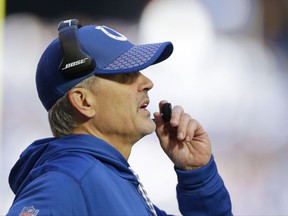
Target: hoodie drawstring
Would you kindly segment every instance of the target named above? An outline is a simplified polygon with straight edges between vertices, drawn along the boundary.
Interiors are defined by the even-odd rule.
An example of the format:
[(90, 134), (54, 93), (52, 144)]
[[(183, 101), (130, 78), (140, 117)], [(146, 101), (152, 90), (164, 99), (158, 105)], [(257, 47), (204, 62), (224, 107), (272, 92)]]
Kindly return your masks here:
[(130, 166), (129, 168), (134, 175), (137, 179), (139, 184), (138, 187), (138, 189), (144, 199), (146, 203), (150, 209), (154, 216), (157, 216), (157, 214), (152, 202), (151, 201), (145, 189), (144, 188), (144, 187), (137, 173), (135, 173), (135, 172)]

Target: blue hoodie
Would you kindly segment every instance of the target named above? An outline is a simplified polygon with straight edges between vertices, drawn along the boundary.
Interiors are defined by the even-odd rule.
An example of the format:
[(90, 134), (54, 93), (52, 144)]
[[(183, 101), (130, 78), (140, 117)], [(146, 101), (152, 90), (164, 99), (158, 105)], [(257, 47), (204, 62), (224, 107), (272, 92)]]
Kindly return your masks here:
[[(127, 161), (115, 148), (104, 141), (95, 137), (87, 135), (72, 135), (59, 139), (53, 138), (49, 138), (36, 141), (32, 144), (22, 153), (20, 158), (11, 171), (9, 181), (11, 188), (16, 195), (14, 202), (7, 215), (59, 215), (63, 216), (80, 215), (127, 215), (153, 215), (137, 188), (139, 183), (130, 169)], [(175, 169), (178, 178), (177, 195), (180, 210), (183, 215), (209, 215), (213, 216), (222, 215), (232, 215), (230, 198), (221, 178), (218, 173), (213, 157), (212, 156), (210, 163), (199, 169), (192, 171), (182, 171)], [(157, 215), (166, 215), (166, 213), (154, 205)]]

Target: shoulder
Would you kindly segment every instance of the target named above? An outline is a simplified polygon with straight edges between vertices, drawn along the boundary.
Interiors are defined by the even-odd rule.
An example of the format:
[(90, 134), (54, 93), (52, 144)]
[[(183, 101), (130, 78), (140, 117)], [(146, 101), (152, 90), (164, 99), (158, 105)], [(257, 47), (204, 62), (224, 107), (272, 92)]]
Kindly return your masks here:
[(27, 208), (32, 207), (39, 211), (39, 215), (74, 215), (80, 212), (85, 214), (87, 210), (85, 199), (83, 195), (82, 190), (77, 181), (72, 177), (62, 172), (56, 171), (50, 171), (44, 173), (40, 176), (32, 181), (24, 188), (19, 196), (17, 196), (8, 214), (9, 215), (20, 215), (21, 211), (26, 207)]
[(86, 154), (75, 152), (65, 152), (61, 153), (61, 152), (49, 159), (41, 166), (42, 172), (54, 171), (58, 171), (64, 173), (73, 177), (78, 180), (82, 178), (88, 171), (94, 167), (97, 167), (100, 163), (98, 159), (88, 154)]

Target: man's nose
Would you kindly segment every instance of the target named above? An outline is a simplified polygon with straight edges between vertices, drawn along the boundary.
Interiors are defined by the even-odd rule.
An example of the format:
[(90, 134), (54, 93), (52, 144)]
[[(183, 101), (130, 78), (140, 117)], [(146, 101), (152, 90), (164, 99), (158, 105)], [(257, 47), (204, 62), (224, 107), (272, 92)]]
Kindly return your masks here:
[(148, 91), (153, 88), (154, 85), (152, 81), (147, 77), (141, 73), (140, 72), (140, 76), (139, 77), (141, 81), (141, 83), (139, 87), (139, 91), (144, 91), (142, 90)]

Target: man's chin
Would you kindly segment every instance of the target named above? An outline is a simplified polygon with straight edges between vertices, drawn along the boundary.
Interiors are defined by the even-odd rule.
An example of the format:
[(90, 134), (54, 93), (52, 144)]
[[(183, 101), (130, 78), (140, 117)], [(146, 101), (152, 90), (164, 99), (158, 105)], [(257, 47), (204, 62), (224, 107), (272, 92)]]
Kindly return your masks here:
[(156, 126), (155, 122), (151, 119), (149, 119), (149, 127), (147, 124), (147, 135), (153, 133), (155, 131), (156, 127)]

